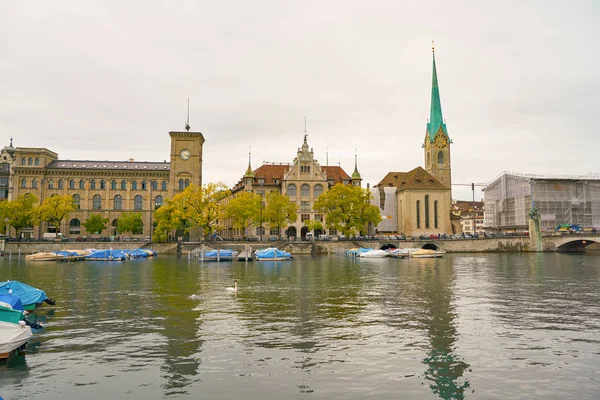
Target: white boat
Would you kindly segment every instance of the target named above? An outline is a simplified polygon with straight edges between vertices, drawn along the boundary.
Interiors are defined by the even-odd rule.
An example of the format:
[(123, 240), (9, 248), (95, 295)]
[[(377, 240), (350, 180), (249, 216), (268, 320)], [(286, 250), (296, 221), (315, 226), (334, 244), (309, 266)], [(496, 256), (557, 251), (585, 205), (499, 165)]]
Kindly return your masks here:
[(378, 250), (374, 249), (366, 252), (359, 253), (357, 257), (366, 258), (384, 258), (389, 256), (388, 252), (384, 250)]
[(446, 252), (441, 250), (421, 249), (417, 251), (409, 253), (410, 257), (413, 258), (441, 258)]
[(6, 358), (15, 350), (26, 344), (32, 336), (32, 332), (30, 327), (26, 325), (24, 321), (17, 323), (6, 322), (0, 321), (0, 359)]

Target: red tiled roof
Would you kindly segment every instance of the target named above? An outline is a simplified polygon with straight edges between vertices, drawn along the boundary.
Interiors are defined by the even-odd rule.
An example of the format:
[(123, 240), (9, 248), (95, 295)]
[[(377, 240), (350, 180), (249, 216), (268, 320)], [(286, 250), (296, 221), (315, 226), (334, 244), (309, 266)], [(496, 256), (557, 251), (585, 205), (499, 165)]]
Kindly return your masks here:
[(274, 179), (278, 179), (278, 184), (282, 181), (285, 173), (290, 169), (291, 165), (281, 164), (264, 164), (258, 168), (254, 172), (253, 170), (255, 179), (262, 178), (266, 181), (263, 182), (266, 184), (275, 184)]
[(351, 177), (339, 166), (322, 166), (321, 169), (326, 173), (328, 180), (333, 179), (335, 184), (339, 183), (343, 183), (343, 180), (351, 180)]
[(418, 167), (408, 172), (390, 172), (374, 187), (396, 187), (399, 191), (408, 189), (413, 190), (434, 190), (449, 189), (442, 184), (430, 174), (421, 167)]

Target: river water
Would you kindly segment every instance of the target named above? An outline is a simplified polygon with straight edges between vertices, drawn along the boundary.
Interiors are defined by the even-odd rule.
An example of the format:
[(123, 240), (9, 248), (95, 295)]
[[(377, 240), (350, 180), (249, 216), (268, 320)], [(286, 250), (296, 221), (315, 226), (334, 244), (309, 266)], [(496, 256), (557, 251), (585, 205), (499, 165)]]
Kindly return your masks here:
[[(589, 254), (447, 254), (443, 259), (351, 259), (336, 255), (312, 257), (300, 256), (293, 261), (273, 263), (205, 263), (169, 256), (124, 262), (34, 263), (5, 258), (0, 263), (0, 280), (18, 280), (45, 290), (58, 304), (37, 308), (36, 315), (47, 326), (29, 342), (26, 354), (0, 363), (0, 396), (7, 400), (24, 399), (246, 399), (397, 399), (520, 399), (598, 399), (600, 387), (600, 256)], [(236, 278), (240, 290), (229, 291)]]

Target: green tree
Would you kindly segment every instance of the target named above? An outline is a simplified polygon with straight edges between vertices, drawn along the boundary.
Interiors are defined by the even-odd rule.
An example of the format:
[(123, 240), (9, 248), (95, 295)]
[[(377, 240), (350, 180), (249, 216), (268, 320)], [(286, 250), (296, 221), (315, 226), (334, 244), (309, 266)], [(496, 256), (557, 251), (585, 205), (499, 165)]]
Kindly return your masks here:
[(359, 232), (364, 229), (366, 225), (370, 223), (374, 225), (378, 224), (381, 220), (379, 208), (370, 204), (371, 195), (369, 191), (358, 186), (337, 184), (319, 197), (312, 208), (317, 211), (326, 214), (326, 224), (329, 229), (335, 229), (341, 231), (345, 236), (350, 236)]
[(204, 235), (209, 235), (213, 233), (215, 227), (220, 219), (224, 217), (224, 207), (220, 202), (231, 193), (222, 183), (210, 183), (201, 187), (197, 185), (190, 185), (183, 191), (174, 196), (173, 200), (180, 212), (180, 216), (181, 220), (186, 222), (185, 229), (189, 231), (190, 228), (198, 227), (202, 229)]
[(34, 219), (37, 223), (44, 221), (55, 227), (57, 232), (60, 232), (60, 226), (62, 221), (68, 217), (70, 213), (76, 209), (73, 200), (72, 196), (62, 196), (54, 195), (44, 200), (41, 205), (34, 207)]
[(318, 220), (308, 220), (304, 222), (304, 224), (308, 229), (310, 231), (322, 231), (323, 229), (323, 224)]
[(277, 192), (272, 192), (267, 195), (267, 203), (263, 213), (264, 218), (272, 228), (276, 228), (279, 233), (279, 240), (281, 237), (281, 228), (287, 224), (296, 221), (297, 217), (297, 205), (286, 196)]
[(143, 223), (141, 213), (125, 212), (117, 219), (117, 231), (120, 233), (127, 233), (134, 234), (141, 233), (143, 227)]
[(262, 198), (260, 195), (249, 192), (242, 192), (242, 193), (230, 200), (228, 204), (225, 207), (225, 216), (231, 218), (233, 227), (241, 230), (245, 234), (248, 227), (260, 219), (260, 215)]
[(178, 229), (183, 228), (182, 216), (182, 211), (177, 207), (177, 203), (170, 200), (166, 200), (161, 207), (154, 211), (153, 219), (156, 226), (151, 239), (155, 242), (166, 242), (168, 238), (168, 233)]
[(33, 225), (35, 219), (34, 216), (34, 205), (39, 201), (37, 197), (28, 193), (20, 196), (15, 200), (0, 203), (0, 221), (1, 231), (7, 233), (6, 230), (6, 226), (12, 227), (15, 229), (17, 238), (19, 236), (22, 229)]
[(108, 220), (110, 219), (102, 217), (100, 214), (91, 214), (83, 225), (88, 233), (93, 234), (99, 234), (103, 230), (107, 228)]

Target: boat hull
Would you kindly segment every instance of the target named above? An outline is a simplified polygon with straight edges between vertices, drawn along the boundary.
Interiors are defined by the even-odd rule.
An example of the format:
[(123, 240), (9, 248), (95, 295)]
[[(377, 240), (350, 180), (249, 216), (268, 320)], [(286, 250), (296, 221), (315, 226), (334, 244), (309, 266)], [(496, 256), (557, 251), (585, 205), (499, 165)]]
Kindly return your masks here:
[(30, 327), (23, 324), (18, 324), (0, 321), (0, 359), (6, 358), (15, 350), (26, 344), (32, 336), (32, 332)]

